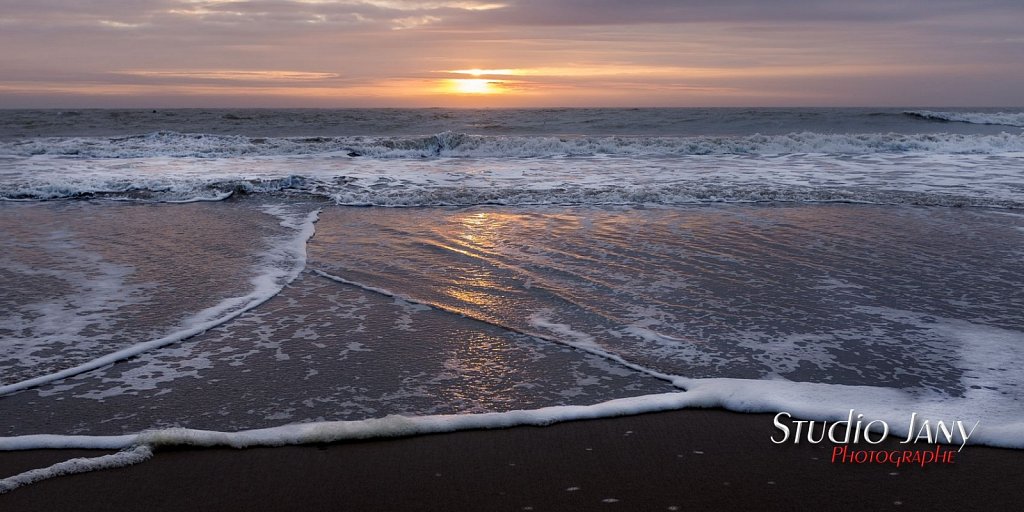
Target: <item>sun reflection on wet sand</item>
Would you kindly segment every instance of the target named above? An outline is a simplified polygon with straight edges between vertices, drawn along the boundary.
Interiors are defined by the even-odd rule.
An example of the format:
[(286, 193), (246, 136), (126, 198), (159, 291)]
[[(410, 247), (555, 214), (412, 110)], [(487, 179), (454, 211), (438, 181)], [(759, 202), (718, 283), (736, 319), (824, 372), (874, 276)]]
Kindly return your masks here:
[[(508, 219), (500, 219), (488, 212), (474, 212), (456, 218), (454, 222), (448, 225), (453, 227), (448, 233), (440, 233), (443, 240), (451, 241), (454, 245), (442, 245), (443, 248), (471, 258), (480, 262), (479, 266), (461, 267), (462, 273), (451, 277), (451, 283), (444, 291), (445, 295), (472, 306), (487, 309), (500, 308), (502, 300), (500, 292), (509, 291), (494, 279), (493, 272), (495, 242), (498, 235), (498, 227), (506, 223)], [(501, 217), (512, 217), (507, 214)]]
[[(460, 385), (446, 388), (444, 392), (448, 401), (459, 404), (472, 404), (478, 401), (478, 396), (488, 396), (491, 401), (513, 401), (515, 396), (514, 387), (520, 383), (515, 380), (519, 373), (512, 364), (505, 350), (500, 350), (496, 343), (508, 343), (504, 340), (497, 340), (492, 337), (470, 332), (468, 337), (451, 350), (450, 357), (444, 362), (445, 370), (468, 378), (461, 380)], [(486, 409), (476, 410), (479, 406), (469, 408), (468, 412), (482, 412)]]

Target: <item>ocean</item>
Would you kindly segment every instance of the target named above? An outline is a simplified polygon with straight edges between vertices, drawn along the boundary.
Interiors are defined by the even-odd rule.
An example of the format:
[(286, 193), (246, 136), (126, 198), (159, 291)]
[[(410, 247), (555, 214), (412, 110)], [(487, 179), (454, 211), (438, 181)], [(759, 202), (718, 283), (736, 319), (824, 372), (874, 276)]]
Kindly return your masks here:
[(1024, 449), (1024, 114), (1021, 109), (723, 108), (722, 109), (0, 110), (0, 449), (76, 447), (126, 449), (95, 467), (138, 461), (150, 445), (273, 445), (523, 424), (688, 407), (721, 407), (742, 412), (789, 412), (804, 419), (843, 420), (851, 410), (898, 426), (913, 412), (926, 419), (980, 422), (969, 442)]

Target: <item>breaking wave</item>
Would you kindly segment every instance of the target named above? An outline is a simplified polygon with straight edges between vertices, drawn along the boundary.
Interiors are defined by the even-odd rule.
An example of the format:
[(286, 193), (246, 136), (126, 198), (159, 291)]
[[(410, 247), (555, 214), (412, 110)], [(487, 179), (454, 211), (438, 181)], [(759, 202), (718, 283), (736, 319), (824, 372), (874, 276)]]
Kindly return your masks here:
[(973, 124), (990, 125), (999, 125), (1015, 127), (1024, 127), (1024, 112), (1004, 112), (992, 113), (970, 112), (951, 112), (929, 111), (907, 111), (903, 113), (909, 116), (933, 121), (950, 122), (960, 122)]
[(137, 182), (121, 180), (11, 185), (0, 185), (0, 199), (11, 201), (23, 200), (92, 199), (163, 202), (219, 201), (234, 197), (265, 194), (310, 196), (346, 206), (420, 207), (491, 205), (517, 206), (534, 205), (679, 205), (725, 203), (762, 203), (785, 202), (824, 203), (832, 202), (873, 204), (964, 207), (1024, 208), (1024, 202), (978, 194), (963, 194), (928, 191), (896, 190), (842, 186), (824, 188), (781, 183), (718, 183), (706, 181), (691, 181), (676, 183), (610, 185), (579, 183), (556, 183), (550, 186), (529, 188), (514, 185), (444, 186), (405, 183), (386, 179), (372, 180), (343, 176), (332, 179), (320, 179), (294, 175), (277, 179), (189, 180), (152, 180)]
[[(42, 155), (87, 158), (137, 158), (158, 157), (225, 158), (247, 156), (311, 155), (335, 154), (342, 157), (393, 158), (465, 157), (484, 158), (566, 157), (601, 155), (650, 156), (791, 154), (796, 153), (859, 154), (921, 152), (945, 154), (986, 154), (1024, 151), (1024, 134), (967, 135), (961, 134), (834, 134), (805, 132), (782, 135), (756, 135), (733, 137), (558, 136), (490, 136), (448, 132), (416, 137), (258, 137), (170, 132), (155, 132), (150, 134), (107, 138), (88, 137), (38, 138), (0, 142), (0, 155), (18, 157)], [(965, 114), (918, 112), (909, 114), (921, 117), (952, 120), (957, 116), (1008, 126), (1024, 126), (1024, 114)]]

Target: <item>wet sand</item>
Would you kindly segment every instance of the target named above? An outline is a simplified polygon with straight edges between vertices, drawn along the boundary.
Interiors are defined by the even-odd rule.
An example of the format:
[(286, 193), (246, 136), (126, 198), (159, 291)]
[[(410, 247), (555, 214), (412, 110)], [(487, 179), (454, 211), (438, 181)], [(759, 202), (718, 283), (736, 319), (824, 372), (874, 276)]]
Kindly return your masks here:
[[(687, 410), (599, 420), (570, 422), (541, 428), (527, 427), (324, 445), (249, 449), (160, 449), (153, 459), (136, 466), (55, 478), (0, 495), (0, 511), (45, 510), (490, 510), (937, 510), (1012, 510), (1019, 506), (1024, 482), (1024, 451), (966, 446), (951, 465), (909, 466), (831, 464), (832, 444), (774, 445), (768, 439), (776, 432), (769, 414), (740, 414), (717, 410)], [(102, 452), (50, 451), (0, 452), (0, 474), (6, 476), (76, 456), (93, 456)]]

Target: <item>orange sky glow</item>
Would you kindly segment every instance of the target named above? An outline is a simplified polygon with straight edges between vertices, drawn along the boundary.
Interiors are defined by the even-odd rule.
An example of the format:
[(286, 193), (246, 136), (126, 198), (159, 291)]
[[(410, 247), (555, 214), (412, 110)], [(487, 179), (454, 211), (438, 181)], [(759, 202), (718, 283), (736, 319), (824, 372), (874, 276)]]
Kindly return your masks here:
[(526, 0), (239, 0), (231, 2), (196, 0), (108, 0), (93, 2), (15, 0), (0, 7), (0, 61), (0, 107), (126, 106), (425, 107), (840, 105), (1024, 105), (1019, 55), (1024, 53), (1024, 4), (1008, 0), (985, 3), (907, 1), (898, 6), (878, 0), (860, 2), (728, 0), (718, 6), (696, 1)]

